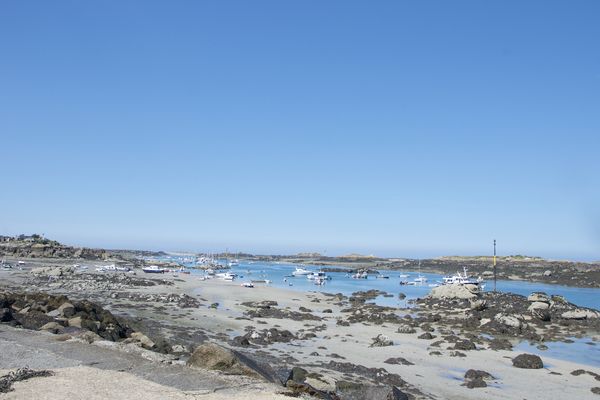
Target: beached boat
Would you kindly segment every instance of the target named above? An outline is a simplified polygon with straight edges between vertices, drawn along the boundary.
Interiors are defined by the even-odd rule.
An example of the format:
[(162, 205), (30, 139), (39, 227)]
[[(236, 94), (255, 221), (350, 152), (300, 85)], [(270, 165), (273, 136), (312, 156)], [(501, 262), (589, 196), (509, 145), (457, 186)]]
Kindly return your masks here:
[(164, 273), (165, 271), (166, 270), (155, 265), (153, 265), (146, 267), (142, 268), (143, 272), (148, 273)]
[(219, 273), (215, 275), (216, 277), (226, 281), (232, 281), (238, 276), (235, 274), (230, 272), (226, 272), (224, 273)]

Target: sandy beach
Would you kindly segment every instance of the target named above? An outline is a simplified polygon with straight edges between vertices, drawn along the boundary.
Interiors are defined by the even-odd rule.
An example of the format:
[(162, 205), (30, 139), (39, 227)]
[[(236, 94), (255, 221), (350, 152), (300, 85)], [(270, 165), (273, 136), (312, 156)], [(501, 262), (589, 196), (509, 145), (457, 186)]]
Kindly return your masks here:
[[(143, 273), (120, 275), (156, 283), (152, 285), (129, 285), (124, 277), (98, 286), (98, 280), (106, 280), (106, 273), (78, 271), (51, 279), (35, 277), (36, 264), (32, 262), (24, 271), (2, 272), (3, 287), (13, 289), (25, 284), (31, 289), (66, 295), (71, 299), (91, 299), (119, 316), (126, 317), (136, 328), (154, 340), (161, 338), (186, 350), (169, 361), (171, 368), (189, 368), (181, 365), (200, 342), (211, 342), (238, 350), (281, 371), (301, 367), (314, 374), (307, 382), (318, 390), (333, 392), (345, 381), (354, 384), (402, 382), (402, 390), (415, 398), (466, 399), (491, 398), (559, 399), (568, 394), (584, 400), (598, 397), (590, 390), (600, 384), (591, 374), (572, 375), (573, 370), (598, 371), (597, 367), (542, 356), (544, 367), (540, 369), (522, 369), (513, 367), (512, 360), (519, 353), (513, 350), (492, 350), (475, 334), (450, 329), (449, 325), (428, 320), (409, 333), (398, 333), (401, 324), (394, 320), (373, 324), (368, 318), (351, 324), (352, 316), (363, 311), (353, 311), (351, 303), (339, 296), (316, 292), (301, 292), (270, 287), (258, 284), (253, 288), (242, 287), (239, 282), (228, 282), (217, 279), (201, 280), (197, 276), (184, 274), (152, 276)], [(55, 365), (47, 367), (60, 371), (54, 376), (17, 383), (10, 397), (29, 390), (37, 392), (45, 380), (60, 382), (62, 387), (74, 377), (95, 376), (94, 380), (78, 379), (79, 383), (91, 381), (100, 386), (118, 375), (126, 387), (148, 385), (148, 396), (174, 399), (189, 395), (188, 390), (168, 382), (146, 384), (147, 375), (124, 374), (105, 367), (100, 373), (94, 366)], [(486, 387), (472, 389), (464, 385), (465, 372), (470, 369), (485, 371), (493, 377), (486, 380)], [(448, 341), (441, 339), (456, 335), (474, 340), (475, 348), (460, 352)], [(276, 398), (279, 388), (273, 383), (261, 388), (254, 397)], [(164, 301), (169, 295), (186, 296), (196, 306), (184, 307), (176, 302)], [(393, 343), (381, 347), (373, 346), (374, 338), (381, 334)], [(392, 310), (397, 315), (417, 315), (421, 308)], [(4, 356), (0, 369), (16, 368), (18, 363), (10, 363)], [(231, 377), (217, 374), (223, 385), (233, 387)], [(206, 398), (236, 398), (217, 391)], [(47, 398), (58, 398), (59, 392), (47, 391)], [(424, 332), (433, 332), (433, 339), (420, 338)], [(124, 351), (116, 348), (104, 346), (102, 351)], [(265, 301), (273, 302), (269, 308), (260, 308)], [(122, 388), (112, 385), (109, 389), (120, 392)], [(590, 345), (598, 343), (597, 331)], [(86, 346), (102, 347), (100, 341)], [(205, 376), (198, 381), (213, 381)], [(19, 343), (14, 334), (11, 340)], [(376, 378), (383, 373), (386, 379)]]

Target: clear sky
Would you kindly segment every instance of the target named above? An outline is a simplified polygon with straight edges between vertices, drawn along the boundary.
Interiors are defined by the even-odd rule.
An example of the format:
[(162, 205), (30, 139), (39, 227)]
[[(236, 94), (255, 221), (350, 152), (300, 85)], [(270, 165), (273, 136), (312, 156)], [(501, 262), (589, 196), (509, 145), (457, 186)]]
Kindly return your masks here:
[(494, 237), (500, 254), (529, 254), (557, 258), (600, 260), (600, 1), (147, 1), (43, 1), (3, 1), (0, 5), (0, 157), (2, 189), (0, 196), (0, 234), (39, 233), (72, 244), (102, 247), (208, 251), (223, 250), (274, 253), (317, 251), (331, 255), (356, 252), (390, 256), (422, 257), (453, 254), (490, 254)]

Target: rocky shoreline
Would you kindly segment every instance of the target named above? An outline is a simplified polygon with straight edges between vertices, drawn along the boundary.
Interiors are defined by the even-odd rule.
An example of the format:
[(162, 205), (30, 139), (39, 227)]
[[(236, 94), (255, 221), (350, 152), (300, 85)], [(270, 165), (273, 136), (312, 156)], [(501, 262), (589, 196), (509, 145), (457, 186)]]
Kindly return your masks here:
[[(379, 306), (369, 302), (377, 296), (402, 296), (373, 290), (350, 295), (294, 292), (267, 287), (243, 288), (234, 283), (218, 281), (198, 281), (193, 277), (153, 276), (137, 273), (99, 273), (41, 260), (26, 264), (22, 270), (2, 271), (2, 320), (4, 324), (49, 332), (64, 339), (91, 342), (111, 341), (127, 346), (133, 346), (167, 356), (166, 362), (176, 365), (186, 364), (202, 370), (214, 369), (228, 373), (244, 373), (256, 379), (265, 379), (281, 388), (282, 393), (332, 399), (377, 398), (479, 398), (473, 391), (484, 390), (488, 398), (521, 397), (523, 388), (513, 382), (513, 392), (507, 391), (503, 382), (522, 379), (517, 369), (547, 369), (544, 358), (520, 357), (513, 349), (520, 340), (530, 342), (542, 351), (551, 342), (568, 342), (574, 337), (589, 338), (590, 349), (598, 343), (600, 334), (600, 320), (598, 311), (576, 306), (560, 297), (534, 293), (527, 297), (503, 293), (476, 294), (457, 288), (449, 293), (447, 287), (435, 288), (428, 297), (409, 302), (405, 308)], [(585, 371), (569, 377), (585, 383), (576, 393), (581, 396), (593, 395), (595, 376), (588, 366), (551, 359), (551, 371), (540, 394), (552, 399), (550, 389), (561, 382), (556, 379), (580, 370)], [(443, 371), (458, 363), (465, 366), (460, 372), (460, 383), (454, 385), (443, 376)]]

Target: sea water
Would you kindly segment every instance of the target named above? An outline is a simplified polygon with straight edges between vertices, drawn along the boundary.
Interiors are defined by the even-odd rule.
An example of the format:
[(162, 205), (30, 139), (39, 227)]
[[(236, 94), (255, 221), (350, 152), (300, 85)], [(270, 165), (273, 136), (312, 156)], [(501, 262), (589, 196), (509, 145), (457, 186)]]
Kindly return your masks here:
[[(381, 279), (371, 275), (366, 279), (355, 279), (347, 272), (331, 272), (326, 275), (333, 277), (321, 286), (315, 284), (305, 276), (292, 277), (292, 273), (299, 264), (272, 262), (242, 262), (228, 271), (238, 274), (238, 282), (267, 279), (271, 281), (270, 286), (300, 291), (315, 291), (329, 293), (341, 293), (347, 296), (355, 292), (374, 289), (391, 294), (391, 297), (379, 296), (373, 301), (378, 305), (402, 308), (410, 307), (410, 300), (426, 296), (432, 288), (428, 285), (442, 281), (442, 276), (438, 274), (409, 271), (396, 271), (380, 270), (380, 275), (389, 277), (386, 279)], [(550, 295), (559, 295), (564, 297), (570, 302), (580, 306), (600, 309), (600, 288), (583, 288), (523, 281), (510, 281), (498, 280), (497, 291), (517, 293), (526, 296), (534, 292), (544, 292)], [(572, 361), (595, 366), (600, 365), (600, 345), (594, 345), (591, 338), (573, 338), (574, 343), (546, 342), (548, 349), (543, 351), (525, 341), (515, 346), (516, 350), (538, 354), (542, 356)], [(400, 285), (401, 281), (412, 281), (420, 275), (426, 277), (428, 281), (421, 286)], [(175, 261), (192, 268), (195, 264), (185, 264), (176, 257), (169, 257), (169, 261)], [(191, 274), (199, 276), (206, 274), (201, 270), (193, 269)], [(493, 290), (493, 281), (487, 281), (485, 291)], [(318, 271), (319, 266), (306, 266), (307, 270)], [(402, 293), (407, 297), (402, 300), (397, 296)], [(337, 266), (326, 266), (331, 269)], [(255, 285), (264, 285), (262, 282)]]
[[(380, 270), (380, 276), (386, 276), (390, 279), (375, 278), (378, 275), (371, 275), (366, 279), (353, 279), (349, 273), (343, 272), (330, 272), (326, 274), (333, 279), (327, 281), (321, 287), (305, 276), (291, 276), (298, 264), (271, 262), (247, 262), (241, 261), (239, 265), (232, 267), (229, 271), (238, 274), (238, 281), (242, 282), (267, 279), (271, 281), (270, 286), (301, 291), (315, 291), (348, 295), (358, 291), (364, 291), (374, 289), (384, 291), (394, 296), (392, 297), (380, 296), (375, 300), (376, 304), (395, 307), (407, 305), (407, 300), (425, 297), (433, 287), (428, 286), (442, 281), (442, 275), (430, 273), (420, 273), (428, 280), (422, 285), (400, 285), (401, 281), (412, 281), (420, 275), (415, 271), (396, 271)], [(568, 301), (580, 306), (600, 309), (600, 288), (583, 288), (523, 281), (510, 281), (498, 280), (497, 285), (497, 290), (527, 296), (533, 292), (541, 291), (551, 295), (557, 295), (564, 296)], [(485, 291), (493, 290), (493, 281), (487, 281)], [(319, 266), (306, 266), (307, 270), (318, 271)], [(397, 297), (400, 292), (406, 295), (406, 299), (401, 300)], [(204, 274), (203, 270), (194, 270), (194, 274)], [(326, 266), (331, 269), (337, 266)], [(178, 261), (175, 257), (170, 261)], [(399, 277), (406, 274), (408, 277)]]

